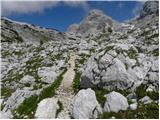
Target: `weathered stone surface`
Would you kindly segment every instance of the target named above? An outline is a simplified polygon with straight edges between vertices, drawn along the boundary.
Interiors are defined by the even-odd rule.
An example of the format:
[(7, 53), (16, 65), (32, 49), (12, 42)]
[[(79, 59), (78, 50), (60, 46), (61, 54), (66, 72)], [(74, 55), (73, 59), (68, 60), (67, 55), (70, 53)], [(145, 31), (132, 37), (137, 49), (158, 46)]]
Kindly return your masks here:
[(31, 84), (35, 82), (35, 81), (34, 77), (27, 75), (23, 77), (20, 81), (22, 83), (31, 83)]
[(47, 98), (45, 99), (44, 99), (39, 103), (35, 114), (35, 118), (40, 119), (54, 119), (56, 114), (56, 112), (59, 107), (57, 103), (59, 101), (55, 98)]
[(127, 110), (128, 106), (129, 106), (128, 103), (127, 99), (122, 95), (121, 94), (114, 91), (110, 93), (106, 95), (105, 94), (106, 100), (104, 107), (104, 111), (107, 112), (119, 112), (121, 110)]
[(140, 18), (142, 18), (148, 15), (153, 15), (151, 14), (158, 15), (158, 12), (159, 8), (158, 10), (159, 6), (158, 1), (148, 1), (144, 4), (143, 8), (140, 13)]
[(77, 95), (75, 97), (71, 106), (70, 112), (72, 117), (76, 119), (95, 119), (99, 117), (99, 116), (102, 112), (102, 110), (96, 99), (95, 92), (89, 88), (85, 90), (84, 89), (79, 91)]
[(36, 91), (31, 91), (27, 88), (22, 89), (24, 90), (17, 89), (8, 99), (5, 104), (5, 106), (2, 111), (3, 117), (6, 118), (12, 118), (12, 115), (11, 110), (15, 109), (16, 108), (27, 98), (36, 93)]
[(51, 83), (54, 82), (54, 81), (58, 75), (55, 71), (55, 70), (54, 66), (53, 68), (43, 67), (38, 70), (38, 74), (41, 78), (43, 82), (47, 83)]
[(132, 103), (134, 104), (130, 104), (129, 107), (131, 110), (136, 110), (137, 108), (137, 103)]
[(151, 104), (149, 103), (153, 102), (153, 100), (151, 100), (151, 98), (147, 96), (144, 97), (139, 100), (139, 101), (143, 103), (144, 104)]
[(128, 99), (136, 99), (137, 97), (135, 92), (133, 92), (128, 95), (127, 96)]

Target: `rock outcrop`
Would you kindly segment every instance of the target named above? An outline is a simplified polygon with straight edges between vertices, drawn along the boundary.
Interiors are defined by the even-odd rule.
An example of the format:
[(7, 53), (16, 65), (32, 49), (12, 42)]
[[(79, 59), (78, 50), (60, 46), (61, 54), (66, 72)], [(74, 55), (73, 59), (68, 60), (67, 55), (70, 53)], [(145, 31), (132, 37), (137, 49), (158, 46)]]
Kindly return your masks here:
[(148, 15), (154, 15), (158, 16), (159, 15), (159, 11), (158, 7), (159, 9), (159, 5), (158, 1), (149, 1), (145, 2), (145, 3), (141, 11), (140, 12), (140, 18), (143, 18)]
[(75, 118), (76, 119), (95, 119), (99, 117), (99, 116), (102, 112), (102, 110), (99, 104), (96, 99), (95, 92), (89, 88), (85, 90), (80, 90), (78, 93), (75, 97), (71, 106), (70, 113), (71, 113), (71, 117)]
[(110, 93), (106, 95), (105, 94), (106, 99), (104, 107), (104, 111), (107, 112), (119, 112), (121, 110), (127, 110), (129, 106), (128, 103), (127, 99), (122, 95), (119, 93), (114, 91)]
[(46, 98), (48, 99), (43, 99), (38, 105), (35, 115), (35, 118), (40, 119), (54, 119), (55, 118), (57, 109), (59, 109), (58, 102), (57, 104), (58, 100), (59, 99), (53, 98)]

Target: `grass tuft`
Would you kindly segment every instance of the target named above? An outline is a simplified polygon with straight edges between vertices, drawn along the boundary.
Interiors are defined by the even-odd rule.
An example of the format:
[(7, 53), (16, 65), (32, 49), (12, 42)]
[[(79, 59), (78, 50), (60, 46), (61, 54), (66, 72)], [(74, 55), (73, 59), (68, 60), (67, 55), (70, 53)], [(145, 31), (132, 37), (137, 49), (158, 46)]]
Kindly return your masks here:
[(72, 84), (73, 92), (76, 94), (80, 89), (80, 81), (81, 73), (80, 73), (76, 71), (75, 72), (75, 76)]
[(58, 101), (59, 109), (57, 109), (56, 114), (56, 118), (57, 118), (59, 113), (63, 110), (63, 105), (61, 101)]
[(34, 118), (34, 115), (35, 113), (39, 102), (44, 99), (50, 97), (54, 96), (55, 94), (56, 89), (59, 87), (63, 78), (64, 73), (68, 70), (66, 68), (57, 78), (49, 87), (43, 89), (43, 91), (39, 94), (41, 95), (33, 95), (28, 98), (24, 100), (22, 104), (20, 104), (20, 106), (12, 111), (13, 117), (13, 118), (18, 119), (22, 119), (26, 117), (29, 118)]

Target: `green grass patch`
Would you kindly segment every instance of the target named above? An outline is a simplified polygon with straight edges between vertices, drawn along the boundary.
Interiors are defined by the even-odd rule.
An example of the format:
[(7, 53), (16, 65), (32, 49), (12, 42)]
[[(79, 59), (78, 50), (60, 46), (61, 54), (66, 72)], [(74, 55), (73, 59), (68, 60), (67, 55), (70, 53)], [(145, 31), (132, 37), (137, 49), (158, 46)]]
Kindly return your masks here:
[(44, 88), (42, 92), (41, 91), (40, 95), (33, 95), (28, 98), (24, 100), (22, 104), (20, 104), (20, 106), (12, 111), (13, 115), (13, 118), (19, 119), (23, 119), (26, 115), (28, 119), (29, 118), (34, 118), (34, 115), (36, 111), (38, 104), (40, 101), (46, 98), (54, 96), (55, 94), (56, 89), (59, 87), (63, 78), (64, 73), (68, 70), (66, 68), (57, 78), (51, 85), (46, 88)]
[[(96, 97), (98, 101), (101, 105), (101, 106), (105, 106), (104, 105), (106, 98), (105, 99), (104, 95), (109, 93), (113, 91), (113, 89), (112, 91), (99, 88), (93, 88), (94, 92), (95, 90)], [(115, 89), (114, 91), (120, 93), (125, 96), (126, 96), (130, 93), (126, 90), (123, 90)]]
[(137, 109), (133, 111), (134, 110), (120, 111), (118, 113), (112, 112), (105, 112), (103, 113), (101, 118), (104, 119), (108, 119), (112, 117), (113, 116), (117, 119), (158, 119), (159, 117), (159, 105), (156, 103), (150, 103), (152, 104), (143, 105), (139, 104)]
[(73, 91), (75, 94), (80, 90), (80, 81), (81, 73), (80, 73), (76, 71), (75, 72), (75, 77), (74, 77), (72, 85)]
[(59, 109), (57, 109), (56, 114), (56, 118), (57, 118), (59, 113), (63, 110), (63, 106), (62, 102), (58, 101), (58, 103)]
[(128, 39), (128, 36), (126, 35), (124, 35), (119, 38), (120, 39)]
[(153, 57), (154, 56), (159, 56), (159, 49), (158, 48), (154, 50), (152, 52)]
[(10, 97), (15, 90), (12, 89), (7, 87), (1, 87), (1, 96), (4, 96), (6, 98)]
[(150, 92), (147, 92), (146, 90), (148, 86), (147, 86), (143, 84), (142, 84), (136, 88), (135, 92), (137, 96), (138, 99), (140, 99), (144, 97), (144, 96), (148, 96), (153, 100), (159, 100), (159, 93), (154, 91)]
[(138, 55), (138, 53), (135, 49), (131, 48), (127, 51), (128, 56), (132, 59), (136, 59)]

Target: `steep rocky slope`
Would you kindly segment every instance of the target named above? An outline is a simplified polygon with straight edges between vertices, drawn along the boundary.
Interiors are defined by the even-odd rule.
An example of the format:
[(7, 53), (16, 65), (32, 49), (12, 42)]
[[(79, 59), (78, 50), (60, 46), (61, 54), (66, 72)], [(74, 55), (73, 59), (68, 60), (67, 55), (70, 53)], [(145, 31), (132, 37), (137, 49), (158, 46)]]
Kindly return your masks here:
[[(60, 117), (67, 118), (149, 118), (158, 118), (159, 91), (159, 70), (158, 66), (159, 62), (159, 23), (158, 4), (155, 0), (151, 2), (146, 2), (141, 10), (139, 18), (123, 23), (119, 23), (99, 10), (91, 10), (87, 16), (78, 24), (74, 24), (70, 26), (67, 32), (63, 33), (56, 30), (44, 28), (34, 25), (13, 21), (6, 18), (1, 18), (1, 31), (2, 29), (1, 38), (1, 99), (2, 103), (1, 108), (2, 118), (39, 118), (51, 118)], [(65, 89), (71, 88), (68, 98), (71, 104), (64, 104), (64, 98), (62, 102), (60, 96), (68, 92), (66, 90), (63, 94), (62, 88), (63, 84), (62, 80), (67, 80), (69, 78), (73, 81), (72, 85)], [(72, 53), (76, 54), (75, 64), (74, 68), (75, 74), (74, 79), (67, 76), (73, 73), (73, 65), (68, 62)], [(43, 114), (38, 114), (45, 107), (50, 111)], [(48, 103), (56, 107), (48, 107)]]

